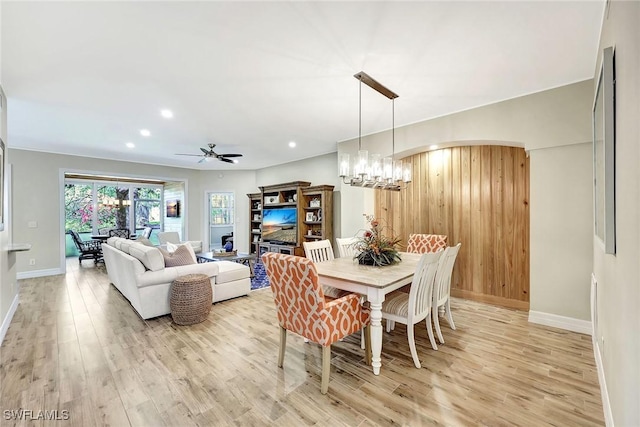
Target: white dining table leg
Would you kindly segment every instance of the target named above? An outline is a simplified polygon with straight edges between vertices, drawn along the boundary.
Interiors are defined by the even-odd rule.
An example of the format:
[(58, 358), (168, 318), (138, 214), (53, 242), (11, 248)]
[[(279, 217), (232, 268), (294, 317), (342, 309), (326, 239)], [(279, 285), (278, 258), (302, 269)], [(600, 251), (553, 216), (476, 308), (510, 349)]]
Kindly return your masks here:
[(371, 336), (372, 358), (372, 366), (374, 375), (379, 375), (381, 367), (381, 354), (383, 330), (381, 321), (382, 319), (382, 315), (381, 310), (384, 299), (384, 294), (380, 294), (376, 292), (373, 292), (368, 295), (368, 299), (370, 303), (371, 315)]

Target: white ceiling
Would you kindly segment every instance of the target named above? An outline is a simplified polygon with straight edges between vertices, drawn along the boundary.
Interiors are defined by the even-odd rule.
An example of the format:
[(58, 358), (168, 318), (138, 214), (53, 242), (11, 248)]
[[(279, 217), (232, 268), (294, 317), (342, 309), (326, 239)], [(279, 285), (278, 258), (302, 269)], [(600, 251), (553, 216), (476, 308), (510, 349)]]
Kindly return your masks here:
[[(8, 142), (10, 147), (200, 169), (256, 169), (336, 151), (336, 143), (358, 136), (358, 82), (352, 75), (363, 70), (399, 95), (395, 102), (395, 125), (399, 126), (587, 79), (593, 76), (605, 1), (385, 2), (2, 2), (2, 83), (8, 98)], [(391, 128), (391, 102), (363, 85), (362, 110), (362, 134)], [(218, 143), (217, 152), (244, 153), (237, 166), (215, 161), (199, 164), (197, 157), (178, 156), (174, 153), (196, 153), (209, 142)], [(170, 121), (159, 116), (160, 108), (170, 108), (176, 114)], [(153, 136), (144, 139), (138, 132), (145, 127)], [(129, 140), (137, 146), (132, 150), (124, 146)], [(295, 150), (288, 147), (290, 140), (297, 143)]]

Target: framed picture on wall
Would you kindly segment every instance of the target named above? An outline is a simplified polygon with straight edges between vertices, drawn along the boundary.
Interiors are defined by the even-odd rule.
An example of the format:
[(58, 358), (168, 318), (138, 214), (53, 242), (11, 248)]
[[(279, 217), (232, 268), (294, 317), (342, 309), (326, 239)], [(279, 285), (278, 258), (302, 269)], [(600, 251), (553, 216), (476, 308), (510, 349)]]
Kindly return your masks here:
[(180, 217), (180, 201), (178, 200), (167, 200), (166, 203), (166, 216), (170, 218), (173, 217)]
[(593, 145), (594, 177), (594, 234), (604, 243), (605, 253), (612, 254), (616, 253), (615, 232), (615, 65), (613, 48), (609, 47), (603, 50), (600, 70), (597, 82), (597, 86), (593, 109)]

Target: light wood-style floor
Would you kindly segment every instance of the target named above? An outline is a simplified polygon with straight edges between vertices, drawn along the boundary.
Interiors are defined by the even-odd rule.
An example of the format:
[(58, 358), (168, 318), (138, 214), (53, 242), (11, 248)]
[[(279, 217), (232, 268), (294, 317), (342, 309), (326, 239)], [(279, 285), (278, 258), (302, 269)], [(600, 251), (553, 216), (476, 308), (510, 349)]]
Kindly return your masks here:
[[(70, 421), (16, 423), (20, 425), (204, 426), (251, 425), (302, 426), (306, 425), (341, 426), (405, 425), (492, 426), (580, 426), (605, 425), (590, 336), (529, 324), (526, 313), (458, 299), (452, 301), (456, 332), (443, 325), (446, 343), (435, 352), (430, 348), (424, 326), (416, 326), (418, 350), (423, 369), (413, 367), (403, 324), (384, 336), (381, 376), (374, 376), (364, 361), (358, 334), (334, 345), (329, 393), (320, 395), (321, 348), (289, 333), (284, 369), (276, 367), (279, 333), (271, 291), (267, 288), (238, 299), (215, 304), (206, 322), (190, 326), (176, 326), (169, 315), (143, 322), (120, 293), (108, 281), (104, 268), (85, 261), (81, 269), (75, 259), (68, 261), (68, 274), (20, 281), (20, 304), (7, 333), (1, 350), (1, 410), (69, 410)], [(0, 425), (15, 424), (0, 414)]]

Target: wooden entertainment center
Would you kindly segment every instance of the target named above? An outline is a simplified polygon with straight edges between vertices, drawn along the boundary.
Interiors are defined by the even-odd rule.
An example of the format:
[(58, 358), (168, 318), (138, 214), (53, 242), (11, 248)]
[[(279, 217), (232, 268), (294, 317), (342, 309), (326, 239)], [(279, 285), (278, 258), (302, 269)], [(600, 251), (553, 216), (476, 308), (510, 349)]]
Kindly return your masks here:
[[(262, 192), (248, 194), (250, 205), (250, 252), (260, 254), (267, 252), (276, 252), (304, 256), (302, 242), (329, 239), (333, 245), (333, 192), (334, 186), (328, 185), (311, 186), (311, 182), (295, 181), (287, 183), (259, 187)], [(267, 217), (265, 224), (265, 213)]]

